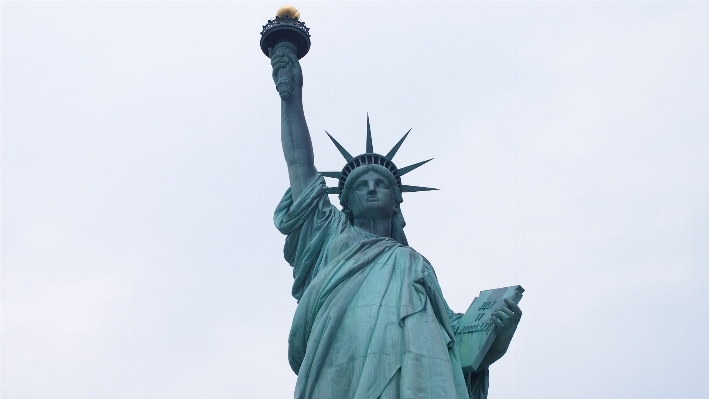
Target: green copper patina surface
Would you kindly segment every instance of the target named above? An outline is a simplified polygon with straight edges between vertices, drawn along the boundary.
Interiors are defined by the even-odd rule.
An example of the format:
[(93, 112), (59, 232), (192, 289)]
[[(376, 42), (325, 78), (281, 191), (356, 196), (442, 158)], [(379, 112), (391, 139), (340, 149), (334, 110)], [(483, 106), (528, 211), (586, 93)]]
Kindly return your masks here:
[[(289, 359), (292, 369), (298, 375), (295, 395), (296, 399), (453, 398), (487, 398), (488, 367), (506, 352), (522, 313), (514, 302), (505, 301), (506, 306), (491, 315), (497, 335), (478, 368), (471, 372), (464, 372), (455, 343), (462, 315), (453, 312), (446, 303), (432, 267), (424, 257), (408, 246), (403, 230), (404, 220), (401, 214), (402, 191), (419, 191), (424, 188), (404, 189), (397, 169), (384, 165), (390, 157), (377, 164), (360, 163), (350, 170), (344, 168), (336, 192), (340, 194), (341, 211), (330, 203), (323, 176), (315, 169), (312, 145), (302, 105), (302, 70), (292, 46), (279, 46), (269, 50), (274, 83), (279, 82), (279, 71), (287, 67), (293, 84), (288, 96), (281, 95), (281, 137), (291, 185), (279, 203), (274, 216), (276, 227), (287, 236), (284, 250), (285, 258), (293, 268), (294, 280), (292, 294), (298, 301), (289, 338)], [(370, 132), (367, 141), (367, 155), (373, 152)], [(357, 158), (341, 149), (347, 161)], [(398, 150), (399, 143), (388, 155)]]

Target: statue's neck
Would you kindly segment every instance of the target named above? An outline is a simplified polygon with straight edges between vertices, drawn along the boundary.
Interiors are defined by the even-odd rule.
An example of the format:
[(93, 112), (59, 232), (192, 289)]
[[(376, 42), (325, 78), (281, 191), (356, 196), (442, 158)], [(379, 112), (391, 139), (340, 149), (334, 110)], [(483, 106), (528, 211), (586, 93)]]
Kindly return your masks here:
[(387, 219), (368, 219), (365, 218), (361, 219), (354, 219), (354, 226), (375, 235), (383, 237), (391, 238), (392, 236), (391, 228), (392, 222), (391, 218)]

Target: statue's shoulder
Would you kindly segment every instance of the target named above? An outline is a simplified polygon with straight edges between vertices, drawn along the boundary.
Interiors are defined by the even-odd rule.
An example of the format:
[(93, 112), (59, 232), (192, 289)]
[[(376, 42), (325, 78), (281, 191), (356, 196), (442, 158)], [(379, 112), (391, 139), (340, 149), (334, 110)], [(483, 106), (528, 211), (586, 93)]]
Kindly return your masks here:
[(399, 251), (403, 254), (405, 254), (413, 258), (419, 258), (426, 262), (428, 262), (423, 255), (422, 255), (413, 248), (407, 245), (405, 245), (397, 243), (398, 245), (397, 251)]

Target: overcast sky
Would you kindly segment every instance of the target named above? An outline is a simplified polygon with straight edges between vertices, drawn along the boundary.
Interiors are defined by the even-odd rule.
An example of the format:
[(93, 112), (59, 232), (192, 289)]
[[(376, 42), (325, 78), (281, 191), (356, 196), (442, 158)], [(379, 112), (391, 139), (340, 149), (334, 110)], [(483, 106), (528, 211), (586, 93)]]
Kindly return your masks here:
[[(410, 127), (411, 133), (394, 160), (401, 166), (434, 157), (432, 162), (404, 177), (404, 184), (438, 187), (440, 191), (404, 195), (408, 242), (434, 265), (446, 299), (454, 310), (462, 313), (480, 290), (520, 284), (527, 290), (521, 304), (525, 314), (507, 356), (491, 367), (490, 398), (703, 398), (709, 390), (709, 147), (709, 2), (294, 2), (311, 31), (313, 47), (302, 62), (305, 77), (304, 102), (319, 171), (340, 170), (345, 163), (323, 131), (327, 130), (354, 155), (365, 151), (366, 113), (370, 114), (375, 152), (386, 153)], [(2, 2), (1, 9), (1, 388), (2, 399), (189, 398), (291, 398), (296, 379), (287, 362), (287, 337), (296, 303), (290, 294), (293, 274), (282, 256), (283, 238), (273, 226), (272, 213), (289, 183), (280, 145), (280, 101), (270, 76), (270, 63), (258, 47), (260, 29), (282, 3), (224, 2)]]

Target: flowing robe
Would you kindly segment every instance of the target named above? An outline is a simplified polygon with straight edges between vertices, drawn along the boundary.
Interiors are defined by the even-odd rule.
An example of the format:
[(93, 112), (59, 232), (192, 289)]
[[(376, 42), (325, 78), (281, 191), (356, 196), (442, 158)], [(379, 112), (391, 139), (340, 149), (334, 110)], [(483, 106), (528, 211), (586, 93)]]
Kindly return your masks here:
[(454, 333), (460, 314), (453, 314), (444, 300), (434, 272), (428, 261), (414, 250), (391, 239), (377, 236), (350, 225), (346, 216), (329, 202), (324, 181), (318, 176), (294, 202), (289, 188), (277, 207), (274, 217), (275, 226), (287, 236), (284, 251), (285, 258), (293, 268), (294, 281), (292, 294), (299, 302), (294, 316), (289, 338), (289, 362), (297, 377), (295, 399), (372, 399), (376, 398), (449, 399), (485, 398), (487, 393), (487, 370), (473, 375), (463, 373), (454, 343)]

